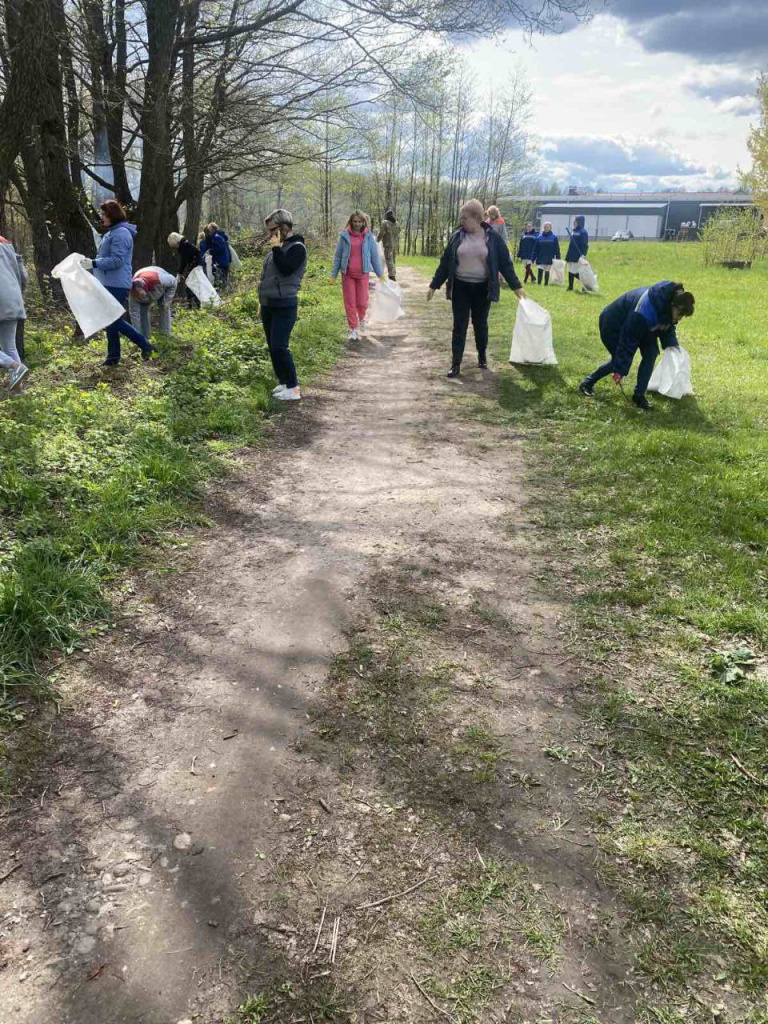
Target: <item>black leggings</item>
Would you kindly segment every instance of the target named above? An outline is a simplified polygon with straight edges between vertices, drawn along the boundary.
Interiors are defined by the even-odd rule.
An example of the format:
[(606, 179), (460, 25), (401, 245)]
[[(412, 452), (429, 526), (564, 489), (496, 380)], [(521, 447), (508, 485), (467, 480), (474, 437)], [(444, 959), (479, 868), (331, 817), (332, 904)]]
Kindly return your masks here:
[(469, 321), (471, 316), (479, 362), (485, 362), (488, 340), (488, 318), (490, 309), (489, 282), (466, 282), (455, 277), (452, 288), (453, 331), (452, 338), (452, 368), (459, 368), (463, 358)]
[(534, 280), (534, 272), (533, 265), (529, 263), (525, 265), (525, 274), (524, 283), (526, 283), (530, 280), (532, 283)]
[(568, 290), (570, 291), (574, 290), (574, 283), (579, 279), (579, 275), (569, 272), (569, 283)]
[(540, 267), (538, 270), (538, 282), (539, 286), (542, 282), (543, 278), (545, 286), (548, 286), (550, 279), (550, 270), (546, 269), (546, 270)]

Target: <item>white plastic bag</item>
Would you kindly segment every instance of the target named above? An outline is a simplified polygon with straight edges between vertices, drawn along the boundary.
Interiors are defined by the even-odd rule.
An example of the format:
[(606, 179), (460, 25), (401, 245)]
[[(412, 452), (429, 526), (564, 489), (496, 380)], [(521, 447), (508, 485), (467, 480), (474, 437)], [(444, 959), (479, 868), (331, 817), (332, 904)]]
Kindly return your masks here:
[(548, 311), (530, 299), (521, 299), (518, 305), (509, 360), (512, 363), (548, 365), (556, 365), (557, 361), (553, 346), (551, 317)]
[(213, 257), (211, 253), (206, 253), (203, 258), (205, 269), (205, 274), (210, 283), (213, 284), (214, 277), (213, 274)]
[(550, 285), (565, 285), (565, 261), (561, 259), (553, 259), (550, 275)]
[(216, 290), (208, 279), (201, 266), (196, 266), (189, 274), (186, 279), (186, 285), (203, 305), (221, 306), (222, 301)]
[(647, 389), (656, 392), (670, 398), (677, 399), (693, 394), (690, 357), (687, 351), (679, 346), (670, 346), (664, 350), (660, 361), (656, 364)]
[(399, 295), (393, 286), (393, 282), (383, 281), (377, 283), (370, 306), (368, 317), (372, 322), (385, 323), (391, 323), (404, 316), (405, 312), (402, 306)]
[(72, 312), (86, 338), (90, 337), (122, 317), (125, 311), (123, 305), (88, 271), (80, 265), (84, 257), (78, 253), (72, 253), (52, 269), (52, 277), (61, 281), (65, 296)]
[(578, 261), (579, 271), (579, 277), (582, 284), (586, 291), (597, 293), (599, 290), (597, 274), (596, 273), (587, 259), (583, 257)]
[(237, 253), (231, 245), (229, 245), (229, 250), (231, 261), (230, 265), (233, 270), (237, 271), (241, 269), (242, 265), (241, 259)]
[(403, 306), (403, 290), (401, 286), (395, 281), (391, 279), (387, 279), (387, 283), (389, 287), (396, 296)]

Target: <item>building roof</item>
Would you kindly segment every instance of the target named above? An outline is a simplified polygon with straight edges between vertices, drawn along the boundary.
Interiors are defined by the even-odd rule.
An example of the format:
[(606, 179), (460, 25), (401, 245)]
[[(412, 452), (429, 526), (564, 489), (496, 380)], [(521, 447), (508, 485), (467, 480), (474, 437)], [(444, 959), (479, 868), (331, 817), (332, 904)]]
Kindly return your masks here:
[[(589, 201), (578, 204), (578, 210), (593, 210), (602, 209), (609, 207), (613, 210), (637, 209), (648, 210), (656, 210), (661, 211), (667, 208), (669, 204), (665, 202), (660, 203), (642, 202), (597, 202)], [(552, 210), (574, 205), (557, 201), (540, 204), (544, 210)]]
[(612, 205), (619, 203), (644, 206), (651, 203), (664, 203), (675, 202), (701, 204), (705, 203), (726, 204), (753, 204), (753, 195), (742, 191), (730, 192), (624, 192), (615, 193), (591, 193), (579, 195), (559, 195), (509, 196), (500, 198), (500, 202), (510, 203), (515, 202), (540, 204), (547, 203), (556, 203), (560, 205), (583, 205), (587, 203), (608, 204)]

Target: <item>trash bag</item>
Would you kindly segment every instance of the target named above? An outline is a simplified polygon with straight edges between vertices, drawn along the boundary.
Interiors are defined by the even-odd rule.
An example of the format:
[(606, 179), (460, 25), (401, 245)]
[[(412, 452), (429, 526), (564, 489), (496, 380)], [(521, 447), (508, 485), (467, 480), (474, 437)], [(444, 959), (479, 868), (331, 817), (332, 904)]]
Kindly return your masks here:
[(216, 290), (206, 275), (201, 266), (196, 266), (188, 275), (186, 279), (186, 285), (192, 292), (202, 305), (220, 306), (222, 301)]
[(391, 323), (404, 316), (405, 312), (402, 306), (401, 300), (392, 282), (384, 281), (378, 283), (373, 295), (369, 310), (368, 318), (373, 322), (384, 323)]
[(579, 277), (582, 284), (586, 291), (597, 293), (599, 289), (597, 274), (596, 273), (587, 259), (583, 257), (578, 261), (579, 271)]
[(550, 275), (550, 285), (565, 285), (565, 261), (561, 259), (553, 259)]
[(230, 266), (234, 271), (238, 271), (242, 268), (242, 263), (240, 257), (231, 245), (229, 245), (229, 250), (231, 261)]
[(687, 351), (680, 346), (670, 346), (664, 350), (660, 361), (656, 364), (647, 389), (656, 392), (670, 398), (677, 399), (693, 394), (690, 357)]
[(387, 283), (389, 287), (396, 296), (402, 305), (403, 303), (403, 290), (401, 286), (395, 281), (388, 279)]
[(518, 305), (509, 362), (523, 364), (556, 365), (557, 361), (553, 347), (551, 318), (548, 311), (530, 299), (521, 299)]
[(205, 269), (205, 275), (210, 283), (213, 284), (214, 279), (213, 270), (213, 257), (211, 253), (206, 253), (203, 258)]
[(90, 337), (122, 317), (125, 311), (123, 305), (88, 271), (81, 266), (81, 262), (85, 257), (78, 253), (72, 253), (52, 269), (52, 277), (60, 281), (68, 304), (85, 338)]

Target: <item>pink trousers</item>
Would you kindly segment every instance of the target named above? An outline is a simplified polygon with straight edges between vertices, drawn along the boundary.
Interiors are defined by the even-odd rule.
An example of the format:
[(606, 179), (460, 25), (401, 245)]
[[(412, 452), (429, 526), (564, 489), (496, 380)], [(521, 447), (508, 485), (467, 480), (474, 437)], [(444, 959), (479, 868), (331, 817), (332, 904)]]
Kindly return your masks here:
[(358, 278), (347, 274), (342, 275), (342, 290), (346, 316), (350, 330), (355, 330), (364, 319), (366, 314), (369, 302), (369, 275)]

